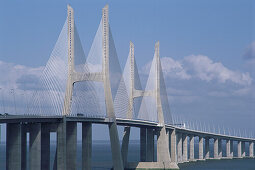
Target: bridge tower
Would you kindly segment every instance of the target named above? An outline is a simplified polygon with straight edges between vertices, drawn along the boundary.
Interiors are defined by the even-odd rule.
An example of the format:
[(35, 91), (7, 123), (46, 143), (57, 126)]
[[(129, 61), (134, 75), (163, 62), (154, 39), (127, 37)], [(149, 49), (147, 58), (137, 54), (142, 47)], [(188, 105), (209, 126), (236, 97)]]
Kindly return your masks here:
[[(74, 66), (74, 62), (75, 58), (74, 51), (75, 46), (74, 42), (74, 12), (71, 6), (69, 4), (67, 8), (68, 10), (67, 14), (68, 30), (68, 76), (66, 89), (65, 93), (64, 104), (62, 115), (66, 116), (70, 115), (71, 111), (71, 107), (74, 83), (84, 81), (93, 81), (102, 82), (105, 94), (106, 112), (109, 119), (110, 123), (108, 124), (111, 144), (112, 155), (113, 165), (114, 169), (123, 169), (123, 165), (118, 134), (115, 114), (114, 111), (113, 102), (110, 83), (109, 72), (109, 25), (108, 8), (107, 4), (102, 10), (102, 25), (103, 23), (102, 32), (102, 62), (102, 68), (103, 68), (101, 72), (91, 73), (81, 73), (76, 71)], [(67, 131), (70, 129), (66, 129), (67, 125), (64, 129), (65, 138)], [(63, 124), (66, 124), (65, 121)], [(76, 126), (73, 128), (77, 128)]]
[[(161, 100), (160, 93), (160, 80), (161, 66), (159, 54), (159, 43), (158, 41), (155, 45), (155, 61), (156, 66), (154, 71), (156, 72), (155, 77), (156, 75), (155, 89), (149, 90), (144, 90), (146, 91), (136, 89), (135, 86), (135, 68), (134, 49), (134, 45), (131, 41), (130, 44), (129, 59), (130, 64), (129, 95), (129, 102), (128, 109), (126, 117), (128, 119), (132, 119), (133, 105), (134, 99), (138, 97), (150, 96), (151, 97), (155, 98), (156, 102), (157, 118), (159, 123), (160, 129), (158, 132), (157, 147), (157, 161), (160, 162), (165, 162), (170, 163), (171, 160), (169, 151), (168, 140), (166, 132), (164, 117)], [(130, 132), (130, 127), (125, 127), (124, 129), (124, 133), (122, 145), (122, 154), (124, 165), (126, 164), (127, 160), (127, 156), (129, 140)], [(141, 155), (147, 161), (153, 161), (153, 150), (148, 152), (151, 152), (146, 154), (151, 156), (145, 156), (145, 158), (142, 152)], [(149, 132), (149, 129), (147, 129), (148, 133), (147, 140), (149, 136), (153, 136), (148, 140), (154, 140), (153, 135), (149, 134), (154, 132)], [(150, 151), (153, 147), (155, 146), (150, 146)], [(153, 141), (148, 141), (149, 143), (153, 143)]]
[(158, 41), (155, 45), (155, 49), (156, 65), (156, 87), (155, 91), (156, 103), (158, 119), (159, 123), (161, 126), (162, 127), (159, 132), (157, 144), (157, 161), (162, 162), (166, 162), (170, 163), (170, 155), (169, 150), (168, 141), (167, 137), (165, 124), (164, 117), (161, 100), (160, 93), (160, 82), (161, 74), (160, 76), (161, 69), (161, 65), (159, 51), (159, 43)]

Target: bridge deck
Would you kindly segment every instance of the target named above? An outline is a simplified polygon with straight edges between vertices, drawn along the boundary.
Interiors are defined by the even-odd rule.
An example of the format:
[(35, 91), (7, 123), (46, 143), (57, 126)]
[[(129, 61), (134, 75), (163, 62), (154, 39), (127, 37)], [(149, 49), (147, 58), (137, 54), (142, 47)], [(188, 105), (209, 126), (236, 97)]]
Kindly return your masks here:
[[(100, 117), (96, 118), (91, 118), (80, 116), (65, 116), (67, 117), (61, 116), (44, 116), (12, 115), (1, 115), (0, 118), (0, 123), (51, 123), (55, 123), (62, 122), (64, 118), (68, 121), (81, 122), (89, 122), (95, 124), (108, 124), (113, 122), (114, 120), (113, 119)], [(176, 126), (170, 125), (166, 125), (166, 128), (171, 130), (176, 129), (176, 132), (184, 133), (188, 135), (200, 136), (205, 137), (216, 138), (229, 139), (238, 141), (241, 140), (247, 142), (251, 142), (251, 141), (255, 142), (255, 139), (249, 138), (240, 137), (236, 136), (232, 136), (221, 134), (212, 133), (183, 128)], [(118, 118), (116, 119), (117, 125), (123, 126), (138, 127), (156, 128), (160, 128), (163, 127), (156, 122), (152, 122), (144, 120), (140, 120), (126, 119)]]

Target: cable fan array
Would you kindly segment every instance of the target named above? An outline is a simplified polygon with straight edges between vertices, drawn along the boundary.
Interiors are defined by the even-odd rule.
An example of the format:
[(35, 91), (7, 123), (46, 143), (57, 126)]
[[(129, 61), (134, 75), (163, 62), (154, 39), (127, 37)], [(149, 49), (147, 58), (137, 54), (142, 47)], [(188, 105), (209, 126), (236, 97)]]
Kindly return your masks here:
[[(156, 122), (158, 121), (156, 102), (155, 97), (149, 96), (141, 96), (133, 98), (130, 94), (131, 94), (133, 90), (138, 90), (142, 91), (142, 88), (135, 59), (134, 60), (133, 72), (131, 69), (131, 62), (130, 53), (123, 71), (122, 73), (111, 30), (109, 28), (109, 75), (111, 90), (114, 106), (115, 116), (118, 118), (138, 119)], [(64, 100), (68, 74), (68, 31), (67, 20), (64, 25), (54, 48), (46, 65), (38, 83), (38, 88), (34, 93), (32, 99), (29, 104), (30, 108), (27, 114), (32, 115), (48, 116), (61, 115), (64, 105)], [(106, 111), (104, 87), (102, 82), (86, 81), (79, 82), (74, 82), (73, 89), (70, 116), (99, 117), (106, 117)], [(83, 73), (95, 73), (103, 71), (103, 49), (103, 37), (102, 39), (103, 33), (103, 22), (102, 18), (87, 57), (85, 55), (79, 36), (77, 28), (74, 23), (74, 68), (76, 72)], [(162, 70), (160, 64), (160, 96), (164, 118), (166, 123), (171, 123), (172, 121)], [(156, 61), (154, 56), (145, 90), (146, 91), (154, 90), (156, 87)], [(134, 86), (131, 82), (131, 75), (133, 74)], [(131, 110), (132, 116), (127, 116)], [(132, 98), (132, 102), (130, 102), (131, 96)]]

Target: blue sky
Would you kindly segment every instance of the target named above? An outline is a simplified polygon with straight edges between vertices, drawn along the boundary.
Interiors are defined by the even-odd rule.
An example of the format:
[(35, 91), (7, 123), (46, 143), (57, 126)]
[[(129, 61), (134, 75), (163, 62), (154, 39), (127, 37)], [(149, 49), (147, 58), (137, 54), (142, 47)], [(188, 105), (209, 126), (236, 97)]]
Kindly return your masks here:
[[(29, 0), (23, 1), (12, 1), (2, 0), (0, 8), (0, 19), (1, 23), (0, 34), (0, 56), (1, 74), (0, 87), (6, 85), (7, 80), (9, 84), (17, 84), (17, 80), (24, 74), (31, 73), (38, 76), (42, 68), (46, 63), (57, 39), (66, 17), (66, 7), (69, 2), (75, 10), (75, 20), (86, 55), (89, 50), (101, 18), (101, 10), (105, 4), (109, 4), (110, 14), (110, 24), (121, 65), (124, 66), (129, 50), (129, 40), (133, 41), (135, 45), (135, 55), (142, 79), (145, 83), (148, 73), (148, 66), (152, 59), (154, 51), (154, 43), (159, 40), (163, 71), (165, 75), (172, 113), (179, 119), (195, 120), (208, 123), (232, 128), (240, 126), (250, 132), (254, 131), (255, 125), (254, 86), (255, 73), (254, 69), (255, 65), (254, 20), (255, 15), (254, 11), (255, 3), (251, 0), (216, 0), (212, 1), (198, 0), (191, 1), (177, 0), (166, 0), (156, 1), (152, 0), (128, 1), (84, 1), (80, 0), (68, 1), (54, 1), (46, 0), (42, 2)], [(20, 66), (24, 72), (15, 73)], [(8, 80), (11, 77), (16, 77), (12, 80)]]

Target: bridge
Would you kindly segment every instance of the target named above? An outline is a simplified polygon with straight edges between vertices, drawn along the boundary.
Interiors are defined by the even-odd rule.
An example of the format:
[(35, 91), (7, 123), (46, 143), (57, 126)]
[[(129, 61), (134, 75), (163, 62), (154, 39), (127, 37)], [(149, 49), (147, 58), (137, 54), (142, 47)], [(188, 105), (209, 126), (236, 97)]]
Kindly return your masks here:
[[(214, 142), (214, 154), (213, 159), (234, 159), (234, 142), (237, 142), (237, 158), (247, 158), (245, 150), (247, 142), (249, 147), (249, 157), (254, 159), (254, 138), (243, 137), (209, 132), (190, 128), (182, 125), (173, 124), (160, 61), (159, 42), (155, 43), (155, 51), (146, 87), (142, 89), (135, 58), (134, 45), (131, 41), (129, 53), (125, 67), (123, 72), (121, 71), (109, 23), (108, 6), (102, 8), (102, 18), (87, 58), (85, 56), (74, 20), (74, 11), (68, 4), (67, 11), (67, 18), (51, 55), (45, 67), (31, 101), (27, 104), (15, 106), (13, 113), (0, 114), (0, 124), (6, 124), (6, 170), (26, 169), (28, 166), (30, 170), (46, 170), (51, 169), (50, 164), (50, 133), (54, 131), (57, 135), (57, 146), (53, 169), (60, 170), (69, 170), (77, 169), (77, 123), (82, 123), (82, 169), (89, 170), (92, 166), (92, 124), (104, 124), (108, 126), (112, 153), (112, 166), (114, 170), (131, 169), (179, 169), (178, 164), (186, 162), (205, 160), (209, 159), (210, 147), (209, 142), (212, 138)], [(140, 162), (128, 162), (130, 129), (134, 127), (140, 128)], [(199, 141), (199, 156), (196, 160), (194, 142), (196, 137)], [(120, 143), (117, 126), (124, 126), (124, 134)], [(29, 165), (27, 161), (27, 142), (29, 142)], [(226, 156), (223, 156), (223, 147), (226, 147)], [(154, 148), (155, 136), (157, 137), (156, 144), (157, 149)], [(225, 140), (227, 145), (222, 145)], [(29, 133), (29, 141), (26, 140)], [(19, 113), (23, 108), (24, 112)]]

